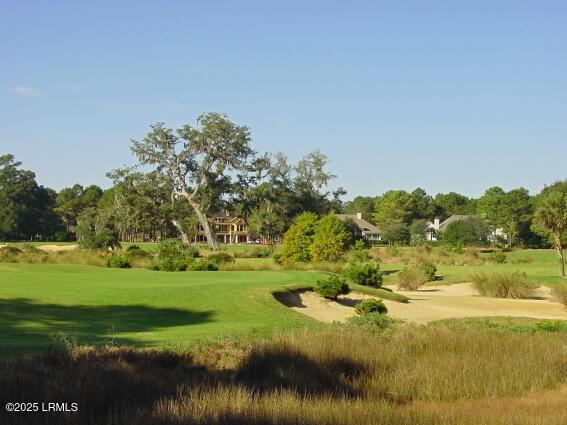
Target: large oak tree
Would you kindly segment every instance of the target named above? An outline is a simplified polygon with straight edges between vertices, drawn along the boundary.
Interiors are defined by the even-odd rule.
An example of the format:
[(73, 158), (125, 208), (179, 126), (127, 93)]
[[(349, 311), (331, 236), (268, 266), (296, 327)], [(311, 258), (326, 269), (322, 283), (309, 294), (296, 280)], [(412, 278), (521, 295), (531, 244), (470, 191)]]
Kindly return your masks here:
[(194, 211), (211, 249), (218, 250), (218, 245), (213, 227), (209, 224), (209, 213), (214, 211), (216, 204), (223, 192), (214, 189), (220, 185), (226, 186), (233, 182), (243, 182), (242, 176), (251, 171), (255, 156), (255, 152), (250, 145), (251, 140), (249, 127), (236, 125), (226, 115), (217, 113), (207, 113), (198, 117), (196, 126), (187, 124), (175, 131), (166, 127), (162, 122), (152, 126), (152, 130), (142, 141), (132, 140), (131, 150), (138, 159), (141, 165), (150, 165), (170, 179), (172, 186), (172, 197), (178, 200), (187, 202)]

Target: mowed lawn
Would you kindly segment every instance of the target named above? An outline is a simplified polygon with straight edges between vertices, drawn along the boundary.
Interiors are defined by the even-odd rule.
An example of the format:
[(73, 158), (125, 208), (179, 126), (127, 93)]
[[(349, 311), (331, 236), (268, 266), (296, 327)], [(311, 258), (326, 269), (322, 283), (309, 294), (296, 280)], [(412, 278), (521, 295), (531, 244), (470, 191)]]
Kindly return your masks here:
[(249, 334), (266, 334), (276, 329), (303, 326), (317, 326), (317, 322), (290, 310), (275, 300), (271, 293), (281, 288), (311, 285), (322, 276), (316, 273), (296, 271), (227, 272), (187, 272), (175, 273), (155, 272), (143, 269), (109, 269), (75, 265), (37, 264), (0, 264), (0, 357), (14, 356), (43, 350), (54, 341), (52, 335), (60, 332), (77, 338), (79, 344), (129, 344), (140, 347), (165, 347), (180, 351), (198, 339)]

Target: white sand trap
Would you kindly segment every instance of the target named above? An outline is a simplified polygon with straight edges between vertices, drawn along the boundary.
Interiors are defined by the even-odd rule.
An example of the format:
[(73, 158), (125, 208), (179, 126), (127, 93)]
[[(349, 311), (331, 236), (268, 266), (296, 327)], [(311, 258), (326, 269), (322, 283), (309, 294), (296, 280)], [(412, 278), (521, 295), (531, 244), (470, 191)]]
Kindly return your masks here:
[(75, 244), (71, 245), (51, 245), (47, 244), (49, 245), (40, 245), (36, 247), (46, 252), (58, 252), (71, 251), (77, 249), (78, 245)]
[[(552, 300), (549, 289), (542, 286), (538, 291), (538, 299), (522, 300), (481, 297), (470, 282), (452, 285), (428, 286), (416, 292), (401, 292), (410, 298), (410, 302), (406, 304), (388, 300), (384, 300), (391, 317), (421, 324), (436, 320), (456, 318), (491, 316), (528, 317), (540, 319), (559, 320), (567, 320), (567, 309), (564, 305)], [(326, 300), (312, 292), (294, 292), (277, 296), (279, 300), (294, 310), (323, 322), (344, 321), (355, 314), (354, 307), (357, 303), (365, 299), (374, 297), (354, 292), (340, 297), (337, 302)]]

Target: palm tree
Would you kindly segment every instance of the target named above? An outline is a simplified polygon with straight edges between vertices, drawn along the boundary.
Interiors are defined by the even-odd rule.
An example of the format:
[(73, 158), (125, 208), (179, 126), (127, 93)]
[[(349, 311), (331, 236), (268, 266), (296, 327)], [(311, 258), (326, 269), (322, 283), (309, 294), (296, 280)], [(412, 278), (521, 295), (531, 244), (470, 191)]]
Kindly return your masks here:
[(562, 235), (567, 229), (567, 192), (557, 189), (552, 189), (543, 194), (535, 213), (534, 222), (540, 227), (547, 230), (549, 232), (560, 263), (560, 276), (565, 277), (565, 265), (562, 242)]

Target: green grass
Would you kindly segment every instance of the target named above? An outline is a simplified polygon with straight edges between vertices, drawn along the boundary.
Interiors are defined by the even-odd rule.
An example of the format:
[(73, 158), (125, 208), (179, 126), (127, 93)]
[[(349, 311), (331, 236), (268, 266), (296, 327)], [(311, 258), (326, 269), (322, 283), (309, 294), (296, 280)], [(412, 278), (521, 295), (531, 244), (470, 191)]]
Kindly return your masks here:
[(148, 347), (167, 347), (177, 351), (200, 339), (251, 334), (268, 335), (276, 329), (303, 326), (311, 327), (319, 325), (314, 320), (290, 310), (275, 300), (271, 292), (299, 287), (311, 287), (322, 275), (310, 272), (291, 271), (163, 273), (140, 269), (123, 270), (74, 265), (42, 264), (0, 264), (0, 357), (40, 351), (52, 342), (51, 335), (58, 332), (77, 337), (80, 344), (101, 344), (112, 343)]
[(37, 241), (29, 242), (22, 241), (18, 242), (4, 242), (0, 241), (0, 245), (5, 244), (12, 246), (21, 247), (25, 245), (30, 245), (38, 247), (38, 246), (47, 245), (54, 245), (58, 246), (73, 245), (77, 243), (78, 242), (35, 242)]
[[(556, 285), (567, 284), (567, 280), (558, 276), (558, 269), (557, 258), (553, 250), (519, 250), (507, 253), (507, 263), (501, 264), (486, 263), (482, 265), (460, 266), (455, 266), (437, 265), (437, 274), (441, 279), (429, 284), (451, 284), (471, 281), (471, 276), (476, 273), (483, 272), (488, 274), (496, 272), (505, 272), (509, 273), (518, 270), (526, 273), (529, 281), (536, 283), (547, 285), (551, 287)], [(399, 264), (381, 264), (381, 268), (385, 273), (384, 285), (394, 285), (396, 282), (396, 274), (403, 266)], [(531, 259), (531, 263), (518, 263), (524, 259)], [(489, 254), (480, 254), (483, 256)]]
[(499, 332), (527, 333), (531, 334), (539, 332), (567, 333), (567, 321), (551, 320), (544, 320), (532, 318), (512, 317), (480, 317), (476, 318), (452, 319), (441, 320), (432, 322), (427, 325), (429, 327), (443, 327), (456, 328), (469, 327), (489, 330)]

